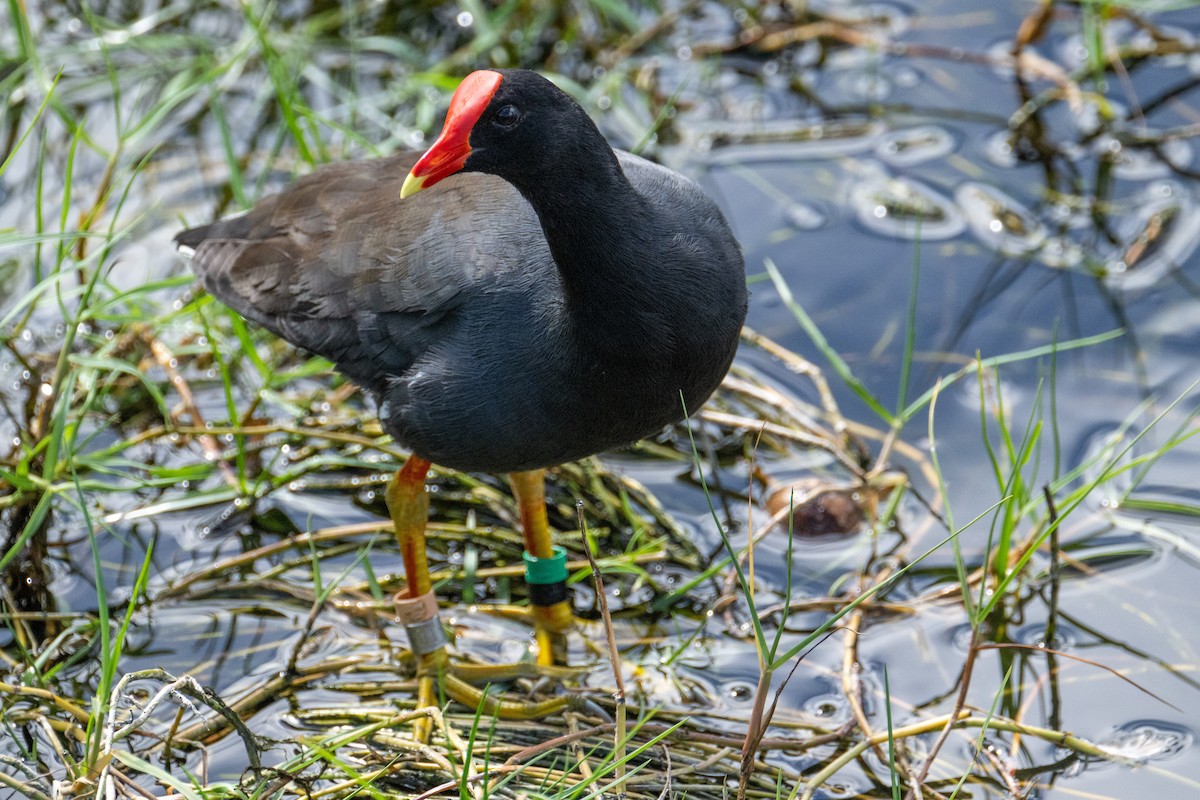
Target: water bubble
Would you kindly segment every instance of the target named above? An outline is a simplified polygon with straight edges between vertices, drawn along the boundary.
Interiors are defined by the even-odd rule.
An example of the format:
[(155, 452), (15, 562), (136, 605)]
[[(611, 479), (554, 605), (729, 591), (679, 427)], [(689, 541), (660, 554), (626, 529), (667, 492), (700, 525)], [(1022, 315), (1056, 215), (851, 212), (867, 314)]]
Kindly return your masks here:
[(473, 15), (467, 11), (462, 11), (457, 15), (456, 20), (457, 24), (461, 27), (470, 27), (473, 22)]
[(751, 684), (743, 682), (732, 682), (727, 684), (723, 688), (723, 693), (732, 701), (739, 703), (747, 703), (753, 700), (754, 694), (754, 688)]
[(604, 111), (610, 108), (612, 103), (611, 98), (607, 95), (601, 95), (597, 100), (597, 105), (598, 109)]
[(1019, 643), (1039, 648), (1047, 648), (1057, 650), (1066, 650), (1072, 648), (1076, 643), (1076, 636), (1074, 630), (1061, 626), (1057, 627), (1052, 638), (1048, 639), (1045, 624), (1032, 624), (1020, 628), (1013, 638)]
[(678, 59), (686, 61), (692, 57), (692, 49), (688, 46), (685, 45), (680, 47), (676, 50), (676, 55)]
[(831, 693), (817, 695), (809, 698), (804, 702), (801, 708), (802, 713), (818, 719), (827, 724), (834, 724), (849, 719), (851, 714), (849, 704), (843, 697)]

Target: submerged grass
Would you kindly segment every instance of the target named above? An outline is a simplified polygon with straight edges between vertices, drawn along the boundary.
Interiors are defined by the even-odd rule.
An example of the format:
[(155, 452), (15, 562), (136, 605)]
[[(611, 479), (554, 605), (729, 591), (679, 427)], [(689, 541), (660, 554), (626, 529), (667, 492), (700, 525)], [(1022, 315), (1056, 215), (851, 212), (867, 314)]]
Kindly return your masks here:
[[(243, 209), (280, 177), (333, 158), (420, 142), (458, 74), (485, 63), (540, 66), (587, 102), (600, 99), (575, 79), (650, 81), (651, 61), (667, 49), (674, 11), (648, 27), (642, 7), (612, 0), (557, 7), (521, 2), (393, 9), (354, 3), (301, 12), (266, 3), (206, 7), (203, 25), (186, 4), (165, 4), (137, 19), (121, 8), (84, 7), (77, 37), (10, 0), (4, 121), (10, 145), (0, 180), (31, 189), (31, 215), (19, 228), (0, 229), (0, 247), (15, 252), (27, 284), (0, 301), (0, 343), (26, 376), (1, 396), (17, 443), (0, 460), (0, 615), (5, 627), (0, 783), (29, 798), (56, 797), (54, 781), (97, 796), (142, 796), (157, 784), (185, 797), (386, 796), (709, 797), (810, 798), (856, 764), (877, 796), (1022, 791), (1011, 776), (942, 751), (952, 731), (969, 731), (982, 754), (985, 733), (1045, 740), (1083, 759), (1116, 758), (1111, 751), (1052, 725), (1028, 723), (1027, 682), (1012, 680), (1028, 657), (1009, 635), (1034, 595), (1088, 564), (1071, 560), (1062, 532), (1092, 514), (1084, 501), (1105, 490), (1129, 504), (1151, 468), (1196, 432), (1190, 389), (1154, 414), (1148, 400), (1102, 450), (1064, 469), (1057, 434), (1059, 356), (1121, 335), (1115, 331), (976, 359), (916, 393), (918, 250), (897, 387), (872, 387), (826, 339), (769, 259), (767, 277), (832, 370), (883, 429), (844, 418), (818, 369), (751, 330), (745, 346), (813, 380), (812, 407), (739, 367), (710, 407), (638, 453), (686, 471), (724, 553), (709, 554), (647, 488), (609, 463), (593, 460), (558, 471), (550, 500), (579, 589), (622, 601), (573, 644), (574, 669), (517, 669), (505, 689), (545, 697), (565, 683), (570, 709), (542, 722), (499, 720), (478, 709), (413, 710), (412, 659), (395, 644), (386, 598), (397, 586), (381, 489), (397, 456), (354, 388), (328, 376), (328, 363), (293, 352), (193, 290), (165, 250), (177, 216)], [(442, 597), (520, 595), (520, 541), (508, 492), (491, 479), (440, 471), (430, 540), (446, 555), (436, 575)], [(861, 635), (878, 620), (914, 615), (952, 602), (970, 631), (959, 674), (940, 701), (919, 708), (884, 681), (881, 693), (862, 682)], [(289, 617), (280, 642), (230, 639), (227, 653), (197, 659), (196, 675), (224, 676), (219, 665), (240, 659), (253, 668), (215, 685), (155, 665), (154, 621), (231, 602), (250, 618)], [(868, 556), (816, 592), (794, 569), (798, 514), (831, 490), (852, 498), (874, 538)], [(954, 382), (977, 380), (980, 458), (990, 462), (996, 497), (973, 518), (955, 506), (938, 456), (937, 402)], [(707, 70), (746, 45), (766, 54), (804, 42), (871, 44), (868, 21), (756, 18), (749, 10), (724, 48), (709, 47)], [(681, 85), (667, 82), (634, 98), (605, 93), (618, 136), (637, 143), (668, 139)], [(836, 726), (799, 712), (786, 688), (806, 654), (836, 635), (842, 656), (812, 667), (842, 692), (848, 717)], [(735, 709), (697, 681), (688, 663), (712, 664), (714, 647), (745, 647), (758, 667), (749, 705)], [(463, 661), (484, 662), (514, 636), (503, 605), (461, 613)], [(764, 513), (763, 465), (802, 453), (824, 453), (816, 483), (784, 487), (786, 502)], [(1047, 369), (1025, 419), (1014, 421), (998, 375), (1024, 361)], [(56, 599), (47, 549), (95, 586), (85, 609)], [(329, 526), (318, 501), (327, 491), (353, 494), (359, 521)], [(784, 534), (782, 585), (771, 586), (755, 556)], [(602, 633), (637, 664), (604, 664), (584, 640)], [(923, 555), (895, 531), (941, 528)], [(424, 746), (408, 734), (414, 717), (428, 717), (436, 739)], [(1051, 661), (1057, 605), (1049, 602), (1047, 643), (1035, 655)], [(978, 677), (982, 659), (998, 659), (999, 681)], [(1108, 17), (1084, 5), (1090, 38)], [(284, 644), (264, 673), (255, 654)], [(923, 420), (929, 456), (911, 445)], [(1092, 60), (1092, 76), (1113, 68), (1112, 60)]]

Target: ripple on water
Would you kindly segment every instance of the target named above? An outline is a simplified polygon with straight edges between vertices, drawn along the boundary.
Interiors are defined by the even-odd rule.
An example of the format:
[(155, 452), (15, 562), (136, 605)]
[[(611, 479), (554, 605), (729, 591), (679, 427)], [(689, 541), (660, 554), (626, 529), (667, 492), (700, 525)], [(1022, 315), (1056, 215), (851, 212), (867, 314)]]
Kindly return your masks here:
[(801, 712), (811, 717), (823, 727), (835, 727), (851, 719), (852, 713), (849, 703), (843, 695), (834, 693), (814, 695), (807, 699), (801, 707)]
[(1171, 139), (1163, 142), (1155, 149), (1123, 145), (1112, 136), (1102, 136), (1097, 138), (1094, 147), (1099, 154), (1108, 153), (1113, 162), (1113, 174), (1122, 179), (1136, 181), (1163, 178), (1172, 175), (1172, 166), (1185, 169), (1193, 160), (1193, 150), (1190, 143), (1183, 139)]
[(901, 239), (942, 240), (957, 236), (964, 228), (964, 221), (954, 203), (932, 188), (914, 179), (876, 174), (857, 181), (850, 191), (850, 204), (860, 222), (871, 231), (887, 236)]
[(1130, 461), (1136, 455), (1130, 446), (1128, 429), (1121, 425), (1111, 423), (1098, 426), (1084, 439), (1081, 455), (1077, 463), (1081, 464), (1081, 480), (1087, 483), (1094, 483), (1095, 487), (1083, 501), (1090, 506), (1112, 510), (1118, 508), (1122, 499), (1132, 488), (1132, 480), (1129, 473)]
[(923, 125), (890, 132), (881, 137), (875, 148), (876, 155), (885, 162), (894, 166), (909, 166), (944, 157), (952, 153), (955, 147), (955, 140), (952, 134), (940, 126), (932, 125)]
[(1137, 199), (1137, 212), (1126, 217), (1118, 226), (1118, 234), (1123, 245), (1112, 253), (1106, 264), (1106, 277), (1110, 285), (1129, 290), (1150, 288), (1157, 285), (1171, 272), (1177, 269), (1190, 258), (1200, 244), (1200, 208), (1191, 192), (1176, 181), (1159, 181), (1148, 185)]
[(828, 221), (828, 214), (816, 204), (805, 202), (797, 202), (789, 205), (784, 212), (787, 221), (796, 228), (807, 231), (816, 230), (826, 225)]
[[(1056, 48), (1058, 59), (1064, 68), (1072, 72), (1088, 66), (1091, 57), (1090, 34), (1082, 31), (1064, 38)], [(1097, 33), (1101, 41), (1101, 50), (1105, 57), (1115, 56), (1118, 47), (1129, 43), (1130, 38), (1136, 29), (1127, 19), (1116, 18), (1099, 27)]]
[(834, 799), (839, 798), (850, 798), (859, 797), (870, 788), (870, 784), (865, 780), (855, 781), (840, 773), (835, 779), (822, 784), (815, 796), (817, 797)]
[(1187, 29), (1171, 25), (1156, 26), (1153, 32), (1148, 29), (1138, 28), (1129, 39), (1129, 44), (1136, 48), (1148, 52), (1159, 50), (1158, 41), (1174, 40), (1178, 44), (1180, 52), (1163, 54), (1156, 57), (1155, 64), (1157, 68), (1178, 67), (1186, 67), (1194, 70), (1197, 63), (1196, 54), (1192, 52), (1197, 42), (1196, 36)]
[(877, 35), (896, 36), (904, 33), (910, 29), (914, 15), (913, 8), (899, 3), (876, 2), (850, 6), (840, 3), (813, 3), (814, 8), (834, 6), (829, 12), (844, 22), (855, 23), (856, 28), (868, 30)]
[(1011, 168), (1017, 166), (1018, 158), (1012, 143), (1012, 133), (1006, 129), (994, 133), (986, 138), (983, 145), (983, 153), (985, 158), (994, 165), (1004, 168)]
[(753, 703), (755, 692), (755, 686), (749, 682), (741, 681), (729, 681), (720, 685), (720, 694), (725, 699), (725, 704), (732, 707), (747, 706)]
[(990, 249), (1006, 255), (1022, 255), (1036, 251), (1045, 243), (1047, 235), (1045, 227), (1032, 211), (1018, 201), (993, 186), (979, 182), (967, 182), (960, 185), (955, 193), (955, 198), (972, 232), (979, 241)]
[(1023, 626), (1016, 631), (1013, 639), (1018, 643), (1035, 647), (1064, 651), (1072, 649), (1077, 641), (1077, 633), (1074, 628), (1059, 624), (1055, 629), (1051, 637), (1047, 635), (1047, 628), (1044, 621)]
[(1112, 755), (1142, 763), (1170, 758), (1179, 754), (1195, 743), (1195, 732), (1188, 727), (1156, 720), (1136, 720), (1124, 724), (1117, 728), (1113, 735), (1099, 743), (1100, 747)]

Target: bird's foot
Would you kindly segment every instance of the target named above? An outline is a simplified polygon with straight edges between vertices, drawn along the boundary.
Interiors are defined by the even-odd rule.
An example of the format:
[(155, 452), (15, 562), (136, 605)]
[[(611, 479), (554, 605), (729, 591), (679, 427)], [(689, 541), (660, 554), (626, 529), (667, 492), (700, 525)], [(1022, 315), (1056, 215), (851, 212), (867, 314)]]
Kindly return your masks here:
[[(558, 681), (577, 676), (579, 671), (542, 662), (541, 653), (565, 649), (565, 643), (556, 647), (553, 641), (543, 643), (539, 627), (539, 662), (493, 665), (451, 664), (446, 648), (446, 636), (439, 615), (435, 596), (430, 592), (417, 598), (399, 597), (395, 600), (397, 615), (407, 632), (411, 649), (417, 660), (417, 708), (437, 707), (442, 697), (448, 697), (483, 714), (508, 719), (530, 720), (548, 716), (570, 707), (573, 701), (568, 694), (537, 701), (507, 698), (479, 688), (476, 684), (491, 685), (520, 678), (552, 679)], [(427, 743), (431, 732), (431, 719), (423, 717), (414, 721), (414, 739)], [(561, 640), (566, 638), (559, 633), (546, 635)]]

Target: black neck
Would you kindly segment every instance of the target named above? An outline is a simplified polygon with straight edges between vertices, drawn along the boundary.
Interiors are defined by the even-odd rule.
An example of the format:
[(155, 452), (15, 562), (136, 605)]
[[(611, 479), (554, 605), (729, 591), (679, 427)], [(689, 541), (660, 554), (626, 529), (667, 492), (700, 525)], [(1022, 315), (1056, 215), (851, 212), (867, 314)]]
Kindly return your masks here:
[(651, 256), (651, 243), (646, 233), (649, 210), (644, 200), (625, 177), (614, 153), (596, 131), (602, 151), (594, 147), (567, 162), (570, 166), (570, 173), (558, 172), (549, 179), (532, 182), (521, 191), (537, 213), (552, 254), (563, 278), (569, 302), (578, 309), (603, 309), (609, 302), (628, 301), (643, 293), (630, 290), (646, 274), (642, 266)]

